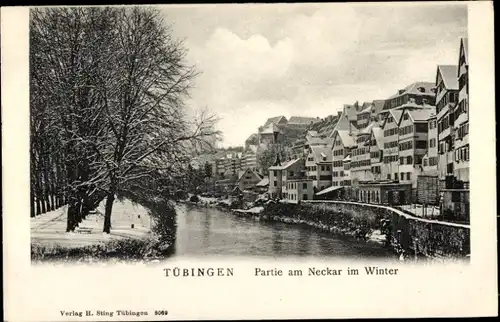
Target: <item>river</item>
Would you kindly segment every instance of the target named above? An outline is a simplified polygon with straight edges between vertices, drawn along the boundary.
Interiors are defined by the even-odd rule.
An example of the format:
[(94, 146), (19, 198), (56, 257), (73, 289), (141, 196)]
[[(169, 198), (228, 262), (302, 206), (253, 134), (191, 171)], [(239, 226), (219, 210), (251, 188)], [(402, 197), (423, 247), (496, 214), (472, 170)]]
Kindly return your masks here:
[(177, 210), (177, 223), (175, 243), (172, 256), (176, 257), (181, 256), (197, 257), (202, 256), (216, 256), (220, 255), (229, 256), (288, 257), (322, 257), (346, 259), (387, 258), (393, 257), (393, 253), (376, 243), (357, 240), (351, 237), (341, 236), (333, 236), (329, 233), (316, 231), (308, 227), (290, 224), (269, 222), (261, 222), (248, 218), (238, 217), (230, 213), (213, 208), (203, 208), (186, 205), (181, 205)]

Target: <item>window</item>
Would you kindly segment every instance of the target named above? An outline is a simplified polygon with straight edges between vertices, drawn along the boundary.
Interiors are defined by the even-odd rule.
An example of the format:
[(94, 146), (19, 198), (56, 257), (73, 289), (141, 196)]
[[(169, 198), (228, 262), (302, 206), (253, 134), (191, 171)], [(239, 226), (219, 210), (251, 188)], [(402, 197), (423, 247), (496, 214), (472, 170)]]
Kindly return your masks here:
[(413, 164), (412, 156), (408, 156), (407, 159), (407, 164)]
[(404, 165), (404, 157), (400, 157), (400, 162), (399, 160), (400, 164), (400, 165)]
[(391, 174), (387, 174), (387, 179), (391, 180), (389, 179), (391, 179)]
[(406, 120), (408, 120), (409, 116), (408, 117), (408, 113), (406, 113), (403, 115), (403, 119)]
[(398, 173), (394, 173), (394, 178), (397, 182), (399, 180), (398, 177)]
[(423, 166), (428, 166), (428, 161), (429, 160), (425, 159), (423, 161)]
[(273, 181), (274, 188), (275, 187), (277, 186), (277, 181)]
[(303, 189), (307, 189), (307, 183), (303, 183), (302, 186)]
[(411, 173), (409, 172), (406, 173), (407, 180), (411, 180)]
[(340, 177), (343, 177), (344, 175), (344, 171), (340, 171)]
[(277, 174), (277, 171), (275, 170), (274, 169), (273, 174), (276, 178)]
[(402, 172), (401, 171), (400, 176), (401, 180), (404, 180), (404, 173)]
[(419, 140), (417, 140), (415, 146), (416, 149), (426, 149), (427, 147), (427, 141)]
[(308, 198), (307, 194), (304, 194), (303, 196), (303, 200), (307, 200)]
[(289, 171), (289, 176), (293, 177), (294, 175), (294, 171)]
[(331, 170), (329, 165), (326, 166), (326, 171), (330, 171)]

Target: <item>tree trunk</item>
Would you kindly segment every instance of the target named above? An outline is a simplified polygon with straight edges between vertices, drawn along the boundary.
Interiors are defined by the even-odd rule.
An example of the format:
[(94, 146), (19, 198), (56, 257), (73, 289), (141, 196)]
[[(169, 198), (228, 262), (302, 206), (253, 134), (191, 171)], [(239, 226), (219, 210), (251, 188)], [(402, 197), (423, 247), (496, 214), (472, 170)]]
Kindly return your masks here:
[(30, 217), (35, 217), (36, 214), (35, 209), (35, 196), (33, 186), (33, 182), (31, 182), (30, 187)]
[(105, 207), (105, 217), (103, 231), (104, 232), (109, 234), (110, 233), (111, 225), (111, 216), (113, 204), (115, 197), (114, 191), (110, 191), (107, 196)]

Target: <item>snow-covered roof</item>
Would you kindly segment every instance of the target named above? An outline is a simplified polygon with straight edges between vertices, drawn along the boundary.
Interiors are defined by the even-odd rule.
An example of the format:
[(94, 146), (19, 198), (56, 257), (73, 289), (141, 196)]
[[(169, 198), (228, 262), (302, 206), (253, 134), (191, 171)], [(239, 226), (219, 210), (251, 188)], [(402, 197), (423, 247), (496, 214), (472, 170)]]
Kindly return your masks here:
[(356, 146), (356, 142), (355, 142), (353, 137), (349, 132), (349, 131), (342, 130), (338, 130), (337, 133), (339, 136), (341, 140), (343, 145), (347, 148)]
[(462, 38), (462, 42), (464, 50), (465, 58), (468, 65), (468, 38)]
[(316, 195), (321, 195), (340, 189), (344, 187), (341, 186), (331, 186), (317, 193)]
[(372, 132), (373, 136), (375, 139), (377, 147), (381, 150), (383, 149), (383, 141), (384, 135), (383, 130), (379, 127), (378, 126), (372, 128)]
[(343, 159), (343, 162), (347, 162), (351, 161), (351, 159), (350, 155), (351, 154), (347, 155), (347, 157)]
[(297, 159), (290, 160), (285, 162), (280, 165), (276, 165), (269, 167), (269, 170), (284, 170), (286, 169), (297, 162), (301, 160), (299, 158)]
[(295, 124), (310, 124), (311, 122), (314, 123), (320, 121), (320, 119), (319, 118), (311, 117), (293, 116), (292, 115), (288, 121), (289, 125), (290, 123)]
[[(418, 81), (420, 82), (415, 82), (407, 86), (403, 89), (399, 91), (395, 94), (390, 97), (389, 99), (395, 98), (406, 94), (413, 94), (420, 95), (424, 94), (431, 95), (435, 94), (431, 91), (435, 86), (434, 82), (426, 82)], [(421, 87), (423, 90), (422, 92), (420, 89)]]
[(272, 123), (278, 124), (279, 123), (284, 121), (286, 124), (287, 120), (285, 116), (277, 116), (275, 117), (268, 118), (266, 122), (263, 127), (267, 127), (268, 126)]
[(255, 185), (258, 187), (264, 187), (268, 185), (269, 185), (269, 178), (266, 177), (264, 178), (259, 182)]
[(310, 149), (313, 155), (315, 163), (322, 162), (331, 162), (332, 160), (332, 155), (331, 150), (329, 147), (317, 146), (311, 146)]
[(457, 74), (458, 72), (458, 66), (454, 65), (438, 65), (438, 72), (440, 73), (446, 88), (452, 90), (459, 90)]
[(431, 118), (436, 116), (436, 114), (434, 110), (430, 109), (420, 109), (418, 110), (410, 110), (406, 111), (409, 115), (411, 119), (415, 122), (416, 121), (426, 121)]

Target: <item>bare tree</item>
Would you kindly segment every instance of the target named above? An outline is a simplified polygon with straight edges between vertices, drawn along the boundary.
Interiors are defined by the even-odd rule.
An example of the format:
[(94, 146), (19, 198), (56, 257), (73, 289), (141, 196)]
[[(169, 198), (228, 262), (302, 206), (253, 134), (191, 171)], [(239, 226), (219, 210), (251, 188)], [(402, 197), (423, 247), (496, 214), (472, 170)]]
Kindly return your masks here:
[[(185, 114), (185, 102), (197, 73), (194, 67), (185, 63), (186, 52), (181, 43), (173, 38), (171, 28), (163, 22), (158, 10), (136, 8), (53, 8), (32, 11), (30, 55), (31, 71), (32, 148), (33, 203), (43, 200), (41, 208), (47, 203), (47, 192), (63, 191), (68, 204), (68, 216), (67, 231), (73, 230), (89, 211), (106, 197), (104, 231), (110, 233), (112, 207), (117, 193), (153, 191), (157, 181), (174, 180), (184, 173), (191, 153), (211, 147), (221, 135), (214, 127), (218, 119), (204, 109), (191, 121)], [(47, 150), (43, 142), (50, 142), (51, 149)], [(44, 150), (48, 151), (46, 156), (41, 157)], [(57, 188), (51, 188), (57, 182)]]

